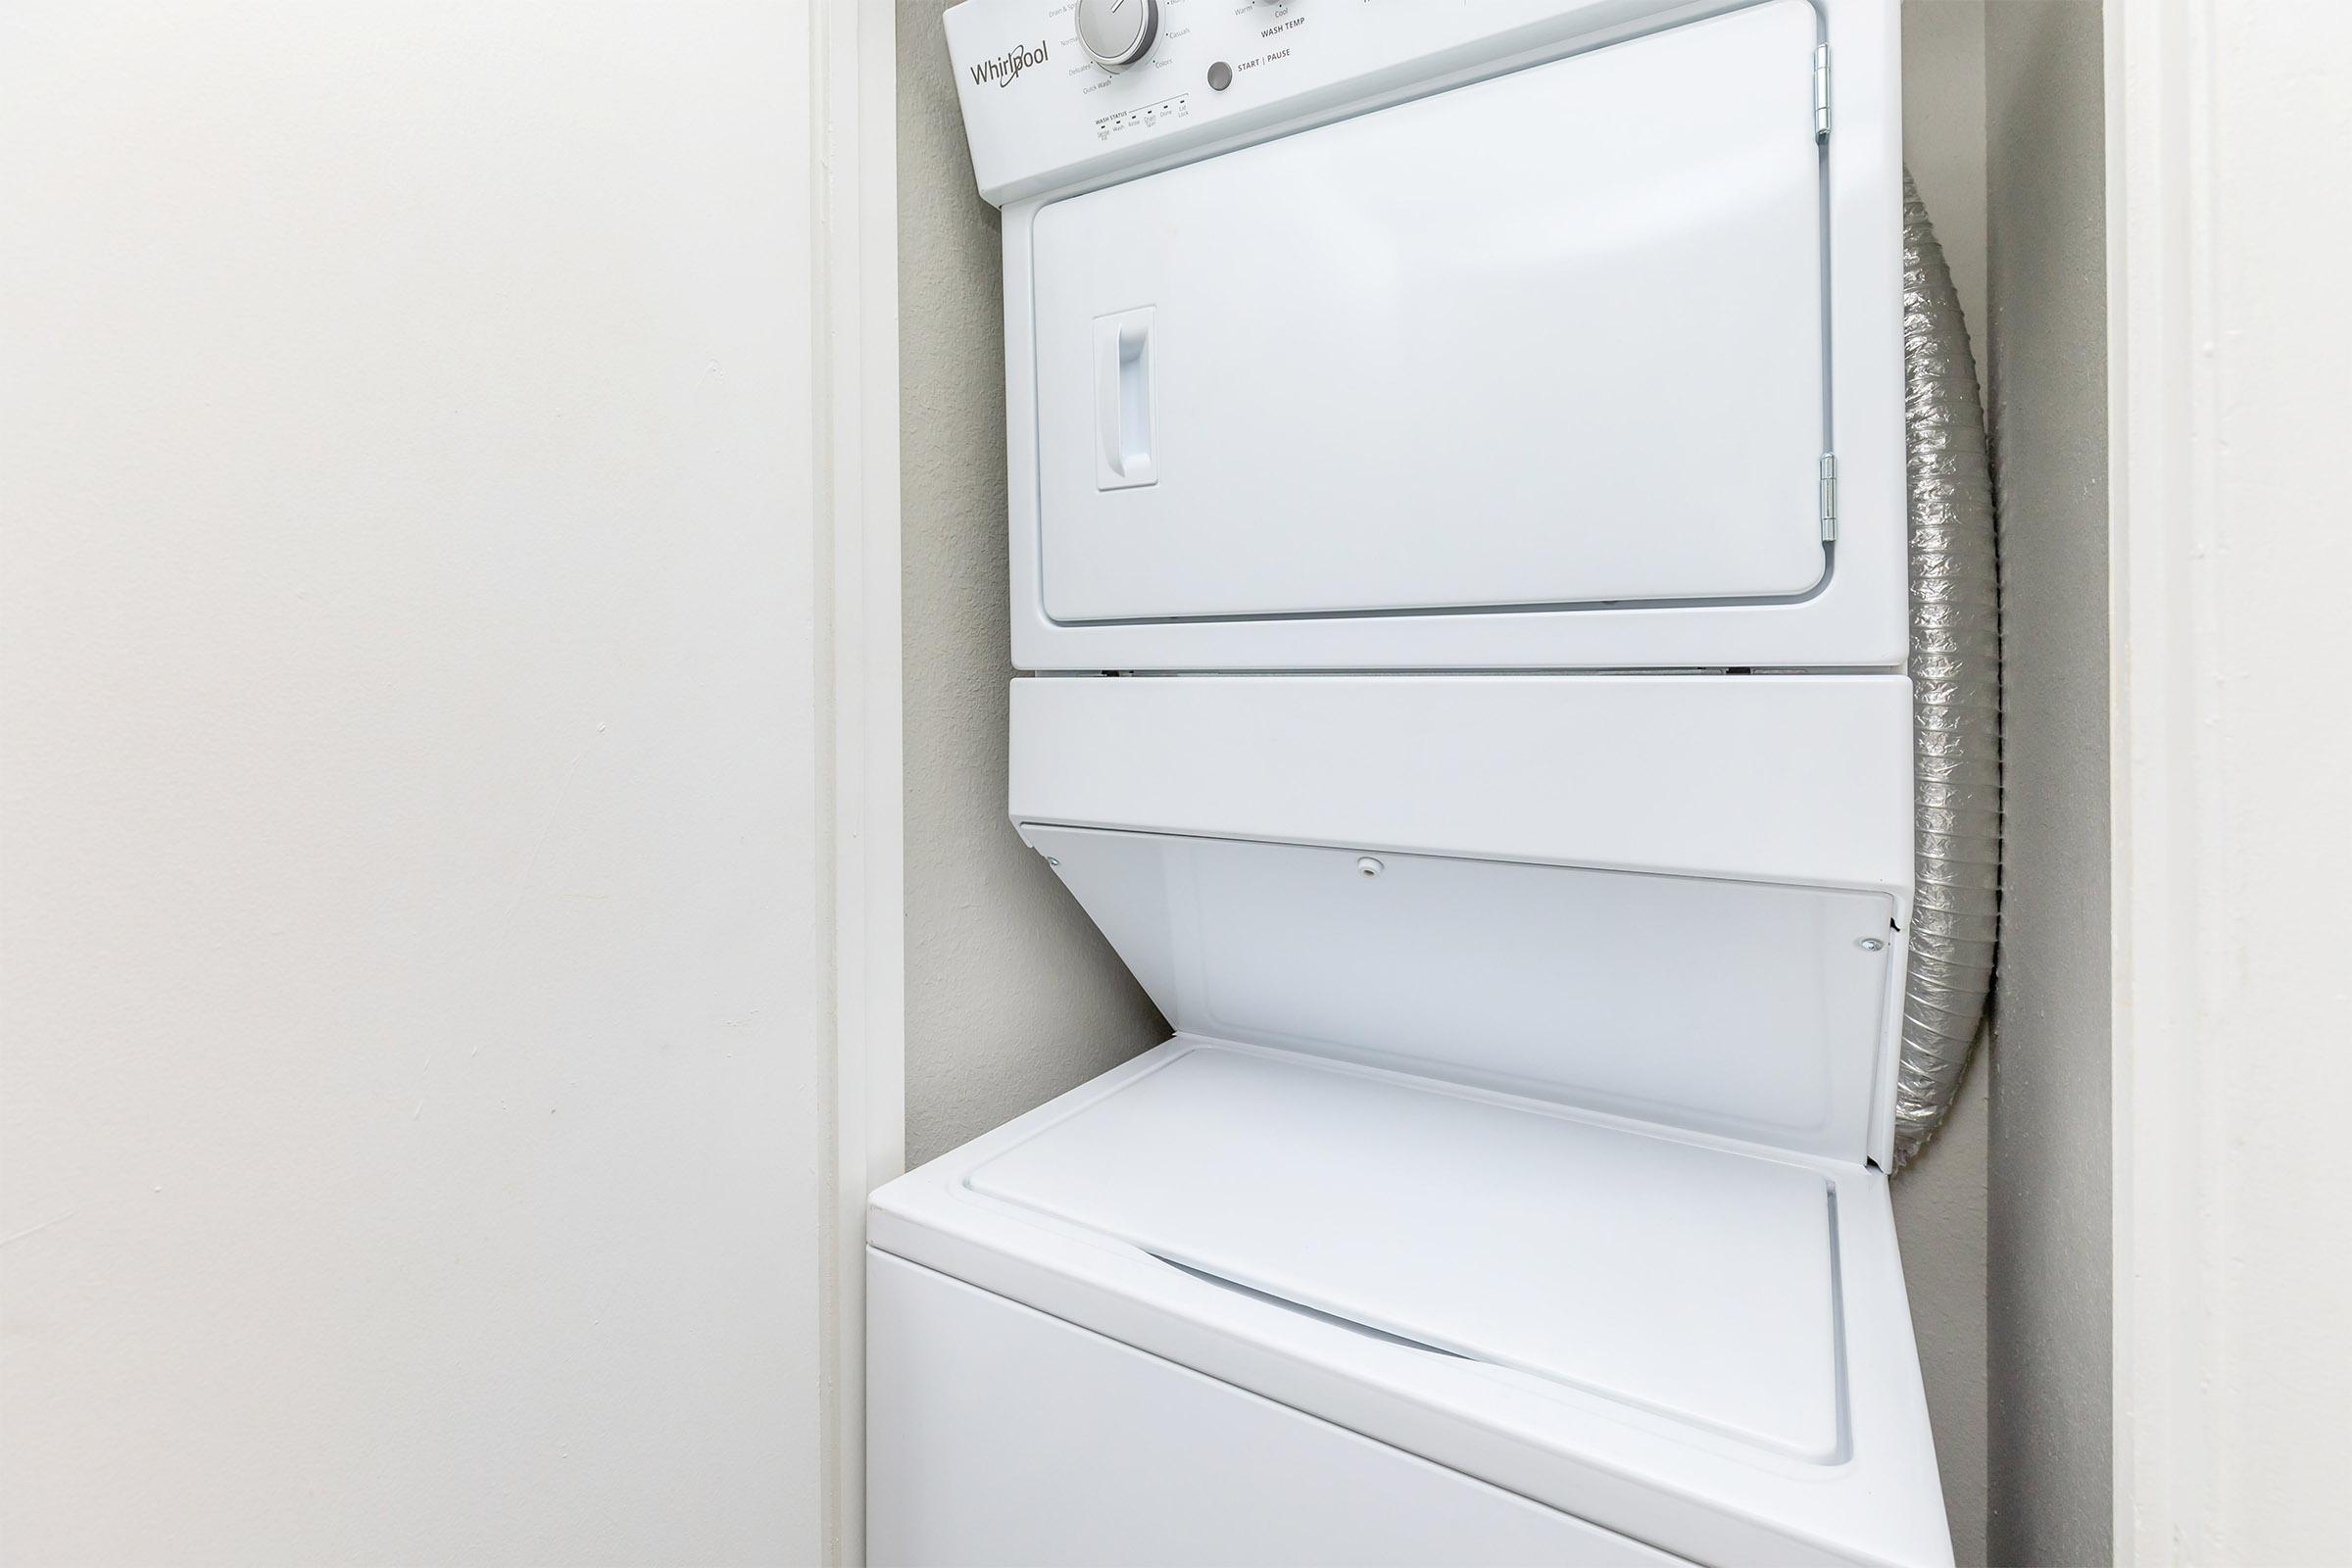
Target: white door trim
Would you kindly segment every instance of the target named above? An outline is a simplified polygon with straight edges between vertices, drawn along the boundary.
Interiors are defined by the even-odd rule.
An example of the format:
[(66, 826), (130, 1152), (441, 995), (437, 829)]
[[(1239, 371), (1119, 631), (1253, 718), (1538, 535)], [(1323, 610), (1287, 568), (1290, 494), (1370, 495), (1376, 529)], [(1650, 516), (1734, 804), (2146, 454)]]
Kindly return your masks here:
[(2352, 415), (2341, 351), (2351, 319), (2337, 263), (2352, 230), (2339, 196), (2352, 182), (2342, 82), (2352, 71), (2352, 8), (2327, 2), (2236, 5), (2225, 0), (2107, 0), (2109, 171), (2115, 930), (2115, 1420), (2117, 1558), (2132, 1563), (2338, 1563), (2352, 1560), (2352, 1449), (2341, 1415), (2352, 1390), (2339, 1325), (2352, 1313), (2352, 1262), (2340, 1241), (2352, 1186), (2341, 1152), (2352, 1067), (2344, 1043), (2343, 888), (2352, 875), (2341, 804), (2352, 749), (2339, 718), (2345, 640), (2339, 586), (2352, 571), (2352, 536), (2341, 526), (2343, 431)]
[(813, 655), (830, 663), (833, 720), (828, 773), (831, 814), (835, 1132), (823, 1275), (827, 1323), (825, 1560), (852, 1565), (864, 1561), (863, 1260), (865, 1195), (904, 1169), (904, 971), (895, 34), (893, 7), (873, 0), (820, 0), (810, 7), (814, 179), (819, 205), (814, 320), (818, 469), (827, 526), (817, 531), (832, 612)]
[(2201, 725), (2209, 705), (2209, 576), (2199, 565), (2214, 534), (2216, 359), (2202, 350), (2212, 319), (2211, 129), (2200, 112), (2210, 86), (2201, 0), (2108, 0), (2105, 8), (2109, 279), (2111, 702), (2113, 920), (2113, 1345), (2115, 1560), (2133, 1564), (2202, 1559), (2194, 1540), (2212, 1517), (2206, 1421), (2196, 1379), (2209, 1364), (2214, 1216), (2198, 1196), (2209, 1180), (2204, 1072), (2198, 1050), (2199, 879), (2211, 860), (2200, 818)]

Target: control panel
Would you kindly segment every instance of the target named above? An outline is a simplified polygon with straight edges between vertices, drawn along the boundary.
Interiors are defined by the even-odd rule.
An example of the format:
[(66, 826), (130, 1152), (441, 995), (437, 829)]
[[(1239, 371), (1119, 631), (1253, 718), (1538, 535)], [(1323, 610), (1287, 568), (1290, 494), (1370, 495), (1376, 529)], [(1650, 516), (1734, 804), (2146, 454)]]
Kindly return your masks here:
[(1171, 160), (1195, 148), (1412, 91), (1426, 84), (1587, 47), (1741, 6), (1750, 0), (969, 0), (946, 12), (946, 28), (981, 193), (998, 204), (1098, 181), (1132, 164)]

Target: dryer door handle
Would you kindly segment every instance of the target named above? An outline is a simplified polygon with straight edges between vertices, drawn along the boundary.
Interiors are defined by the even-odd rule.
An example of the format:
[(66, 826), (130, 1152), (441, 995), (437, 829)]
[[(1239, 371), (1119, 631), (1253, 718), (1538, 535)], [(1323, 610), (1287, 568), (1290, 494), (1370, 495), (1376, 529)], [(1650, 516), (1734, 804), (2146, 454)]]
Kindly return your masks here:
[(1096, 318), (1094, 336), (1096, 367), (1098, 439), (1098, 489), (1106, 490), (1145, 486), (1157, 482), (1152, 387), (1154, 308), (1145, 307)]

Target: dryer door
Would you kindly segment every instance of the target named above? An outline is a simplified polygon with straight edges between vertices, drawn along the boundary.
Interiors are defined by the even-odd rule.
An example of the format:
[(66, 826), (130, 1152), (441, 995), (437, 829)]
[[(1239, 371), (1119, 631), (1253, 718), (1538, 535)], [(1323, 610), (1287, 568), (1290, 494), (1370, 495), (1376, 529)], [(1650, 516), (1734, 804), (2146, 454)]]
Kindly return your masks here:
[(1570, 606), (1616, 601), (1751, 602), (1805, 594), (1824, 576), (1820, 491), (1826, 407), (1820, 151), (1812, 122), (1815, 12), (1800, 0), (1770, 3), (1473, 84), (1042, 207), (1032, 232), (1042, 593), (1048, 616), (1062, 623)]

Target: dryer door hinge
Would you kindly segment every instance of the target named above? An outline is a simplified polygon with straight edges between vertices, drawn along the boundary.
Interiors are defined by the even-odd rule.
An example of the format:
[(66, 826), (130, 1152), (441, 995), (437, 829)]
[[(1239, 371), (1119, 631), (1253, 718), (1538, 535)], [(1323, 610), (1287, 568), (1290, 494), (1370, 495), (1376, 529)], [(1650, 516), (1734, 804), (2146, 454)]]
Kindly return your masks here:
[(1817, 47), (1813, 56), (1813, 90), (1814, 127), (1817, 139), (1826, 138), (1830, 131), (1830, 111), (1829, 102), (1830, 84), (1829, 46), (1824, 44)]
[(1823, 542), (1834, 542), (1838, 537), (1838, 462), (1834, 454), (1824, 454), (1819, 462), (1819, 494), (1820, 537)]

